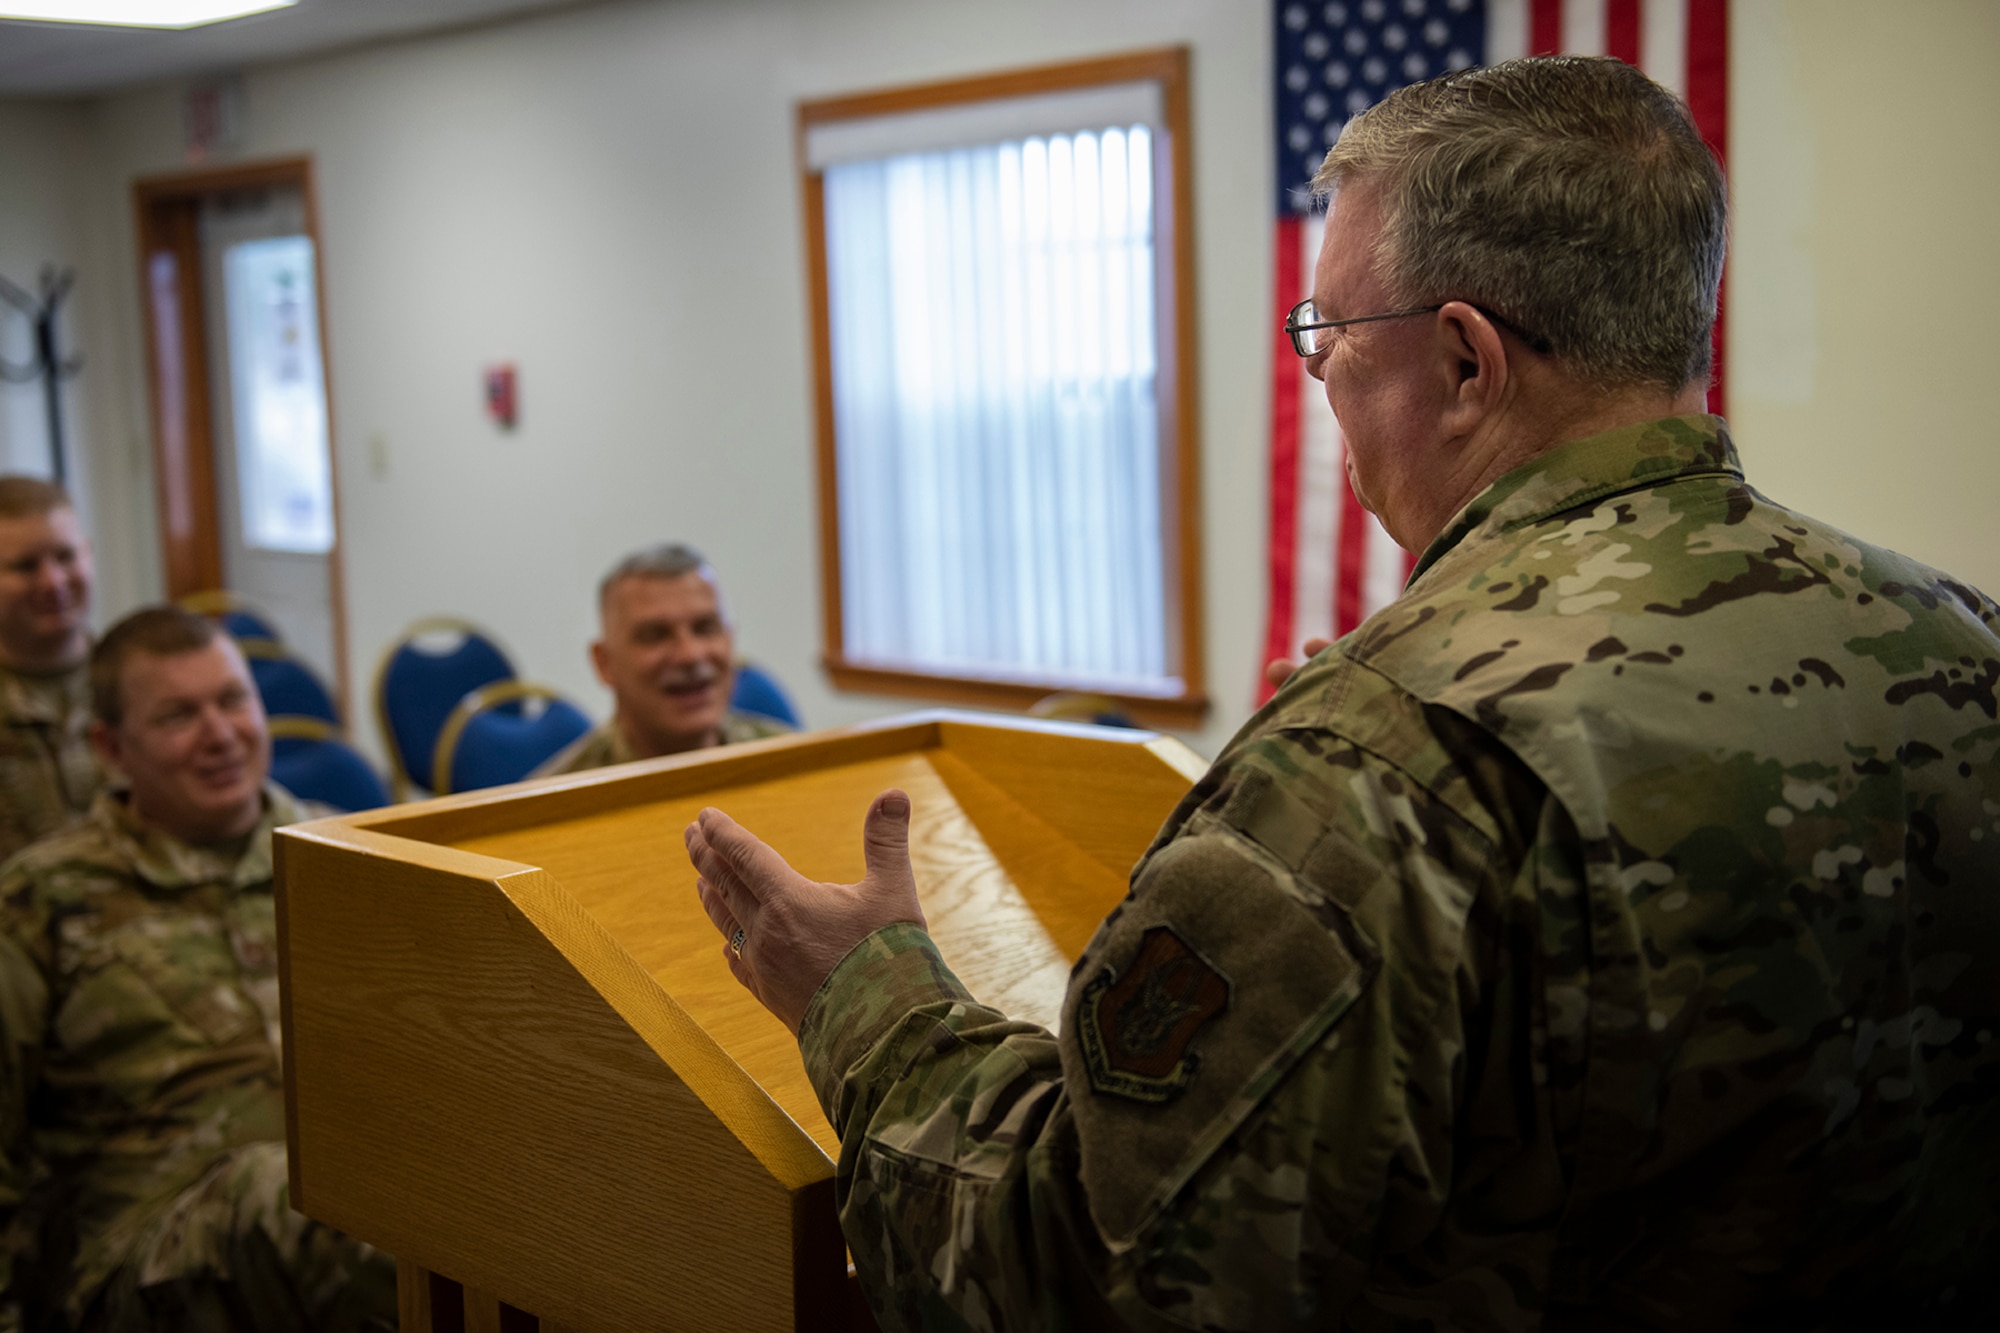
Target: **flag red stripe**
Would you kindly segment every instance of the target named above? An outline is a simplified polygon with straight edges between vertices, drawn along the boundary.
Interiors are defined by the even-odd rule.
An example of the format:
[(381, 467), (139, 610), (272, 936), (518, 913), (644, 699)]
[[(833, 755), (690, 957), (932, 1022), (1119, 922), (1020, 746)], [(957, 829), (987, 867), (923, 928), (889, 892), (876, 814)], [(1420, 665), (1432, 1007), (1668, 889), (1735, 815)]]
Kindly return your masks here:
[[(1728, 0), (1688, 0), (1687, 39), (1687, 99), (1701, 135), (1727, 169), (1727, 94)], [(1727, 276), (1726, 268), (1714, 335), (1714, 367), (1707, 407), (1719, 415), (1725, 411), (1724, 376), (1724, 342)]]
[(1563, 23), (1562, 0), (1531, 0), (1529, 55), (1545, 55), (1561, 53), (1563, 47), (1562, 27)]
[(1728, 0), (1688, 0), (1687, 45), (1687, 100), (1701, 134), (1726, 166)]
[[(1606, 54), (1637, 67), (1640, 62), (1640, 0), (1607, 0), (1605, 12), (1606, 24)], [(1677, 4), (1681, 0), (1670, 0)]]
[(1340, 523), (1335, 588), (1334, 624), (1336, 637), (1344, 635), (1359, 625), (1366, 615), (1363, 597), (1364, 578), (1368, 563), (1368, 515), (1349, 485), (1342, 484), (1340, 496)]
[(1295, 214), (1279, 216), (1275, 230), (1275, 304), (1271, 391), (1271, 466), (1269, 491), (1268, 568), (1269, 609), (1264, 660), (1290, 655), (1295, 611), (1295, 564), (1297, 557), (1297, 515), (1300, 436), (1300, 364), (1282, 325), (1301, 288), (1302, 222)]

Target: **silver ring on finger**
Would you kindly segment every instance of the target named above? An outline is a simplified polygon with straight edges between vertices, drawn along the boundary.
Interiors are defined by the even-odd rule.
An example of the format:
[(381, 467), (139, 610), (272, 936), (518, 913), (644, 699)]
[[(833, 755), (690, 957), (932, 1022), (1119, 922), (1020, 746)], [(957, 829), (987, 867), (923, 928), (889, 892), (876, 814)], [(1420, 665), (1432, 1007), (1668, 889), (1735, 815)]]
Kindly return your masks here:
[(738, 958), (742, 957), (743, 949), (746, 939), (746, 931), (739, 926), (728, 941), (728, 945), (734, 955)]

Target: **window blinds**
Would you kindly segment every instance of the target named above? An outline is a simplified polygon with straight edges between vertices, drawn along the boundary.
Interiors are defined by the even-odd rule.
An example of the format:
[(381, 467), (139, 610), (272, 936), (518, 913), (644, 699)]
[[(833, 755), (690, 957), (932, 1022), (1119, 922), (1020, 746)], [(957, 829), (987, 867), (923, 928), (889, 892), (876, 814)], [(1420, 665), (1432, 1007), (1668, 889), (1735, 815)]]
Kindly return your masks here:
[(838, 480), (844, 655), (856, 664), (1171, 695), (1166, 646), (1154, 291), (1153, 131), (1142, 125), (832, 163), (823, 171)]

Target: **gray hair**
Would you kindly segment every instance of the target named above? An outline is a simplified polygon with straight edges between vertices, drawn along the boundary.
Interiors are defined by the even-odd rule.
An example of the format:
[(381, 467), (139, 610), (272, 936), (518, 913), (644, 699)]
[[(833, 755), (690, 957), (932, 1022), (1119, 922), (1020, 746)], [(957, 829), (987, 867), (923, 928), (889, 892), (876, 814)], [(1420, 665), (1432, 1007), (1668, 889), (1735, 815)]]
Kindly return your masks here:
[(604, 605), (614, 587), (624, 579), (637, 577), (672, 578), (688, 574), (697, 574), (707, 579), (720, 595), (719, 582), (712, 567), (701, 553), (689, 546), (679, 543), (661, 543), (635, 552), (620, 560), (600, 581), (598, 589), (600, 608)]
[(1311, 182), (1319, 195), (1356, 181), (1380, 185), (1384, 223), (1375, 266), (1399, 306), (1461, 300), (1486, 308), (1550, 350), (1582, 377), (1605, 386), (1680, 388), (1709, 377), (1718, 289), (1727, 245), (1727, 199), (1723, 173), (1679, 97), (1615, 58), (1566, 57), (1513, 60), (1401, 88), (1350, 121)]

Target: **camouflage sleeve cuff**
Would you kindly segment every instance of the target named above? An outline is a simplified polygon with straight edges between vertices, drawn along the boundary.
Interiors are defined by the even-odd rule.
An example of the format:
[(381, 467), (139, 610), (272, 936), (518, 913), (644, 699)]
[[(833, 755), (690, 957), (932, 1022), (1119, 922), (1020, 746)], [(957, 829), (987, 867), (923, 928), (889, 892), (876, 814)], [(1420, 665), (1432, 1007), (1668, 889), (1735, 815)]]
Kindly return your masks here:
[(936, 1003), (973, 1003), (971, 994), (946, 965), (928, 933), (916, 923), (902, 922), (882, 928), (855, 946), (832, 970), (809, 1003), (801, 1023), (799, 1038), (803, 1061), (823, 1110), (839, 1129), (835, 1114), (844, 1080), (850, 1069), (913, 1010)]

